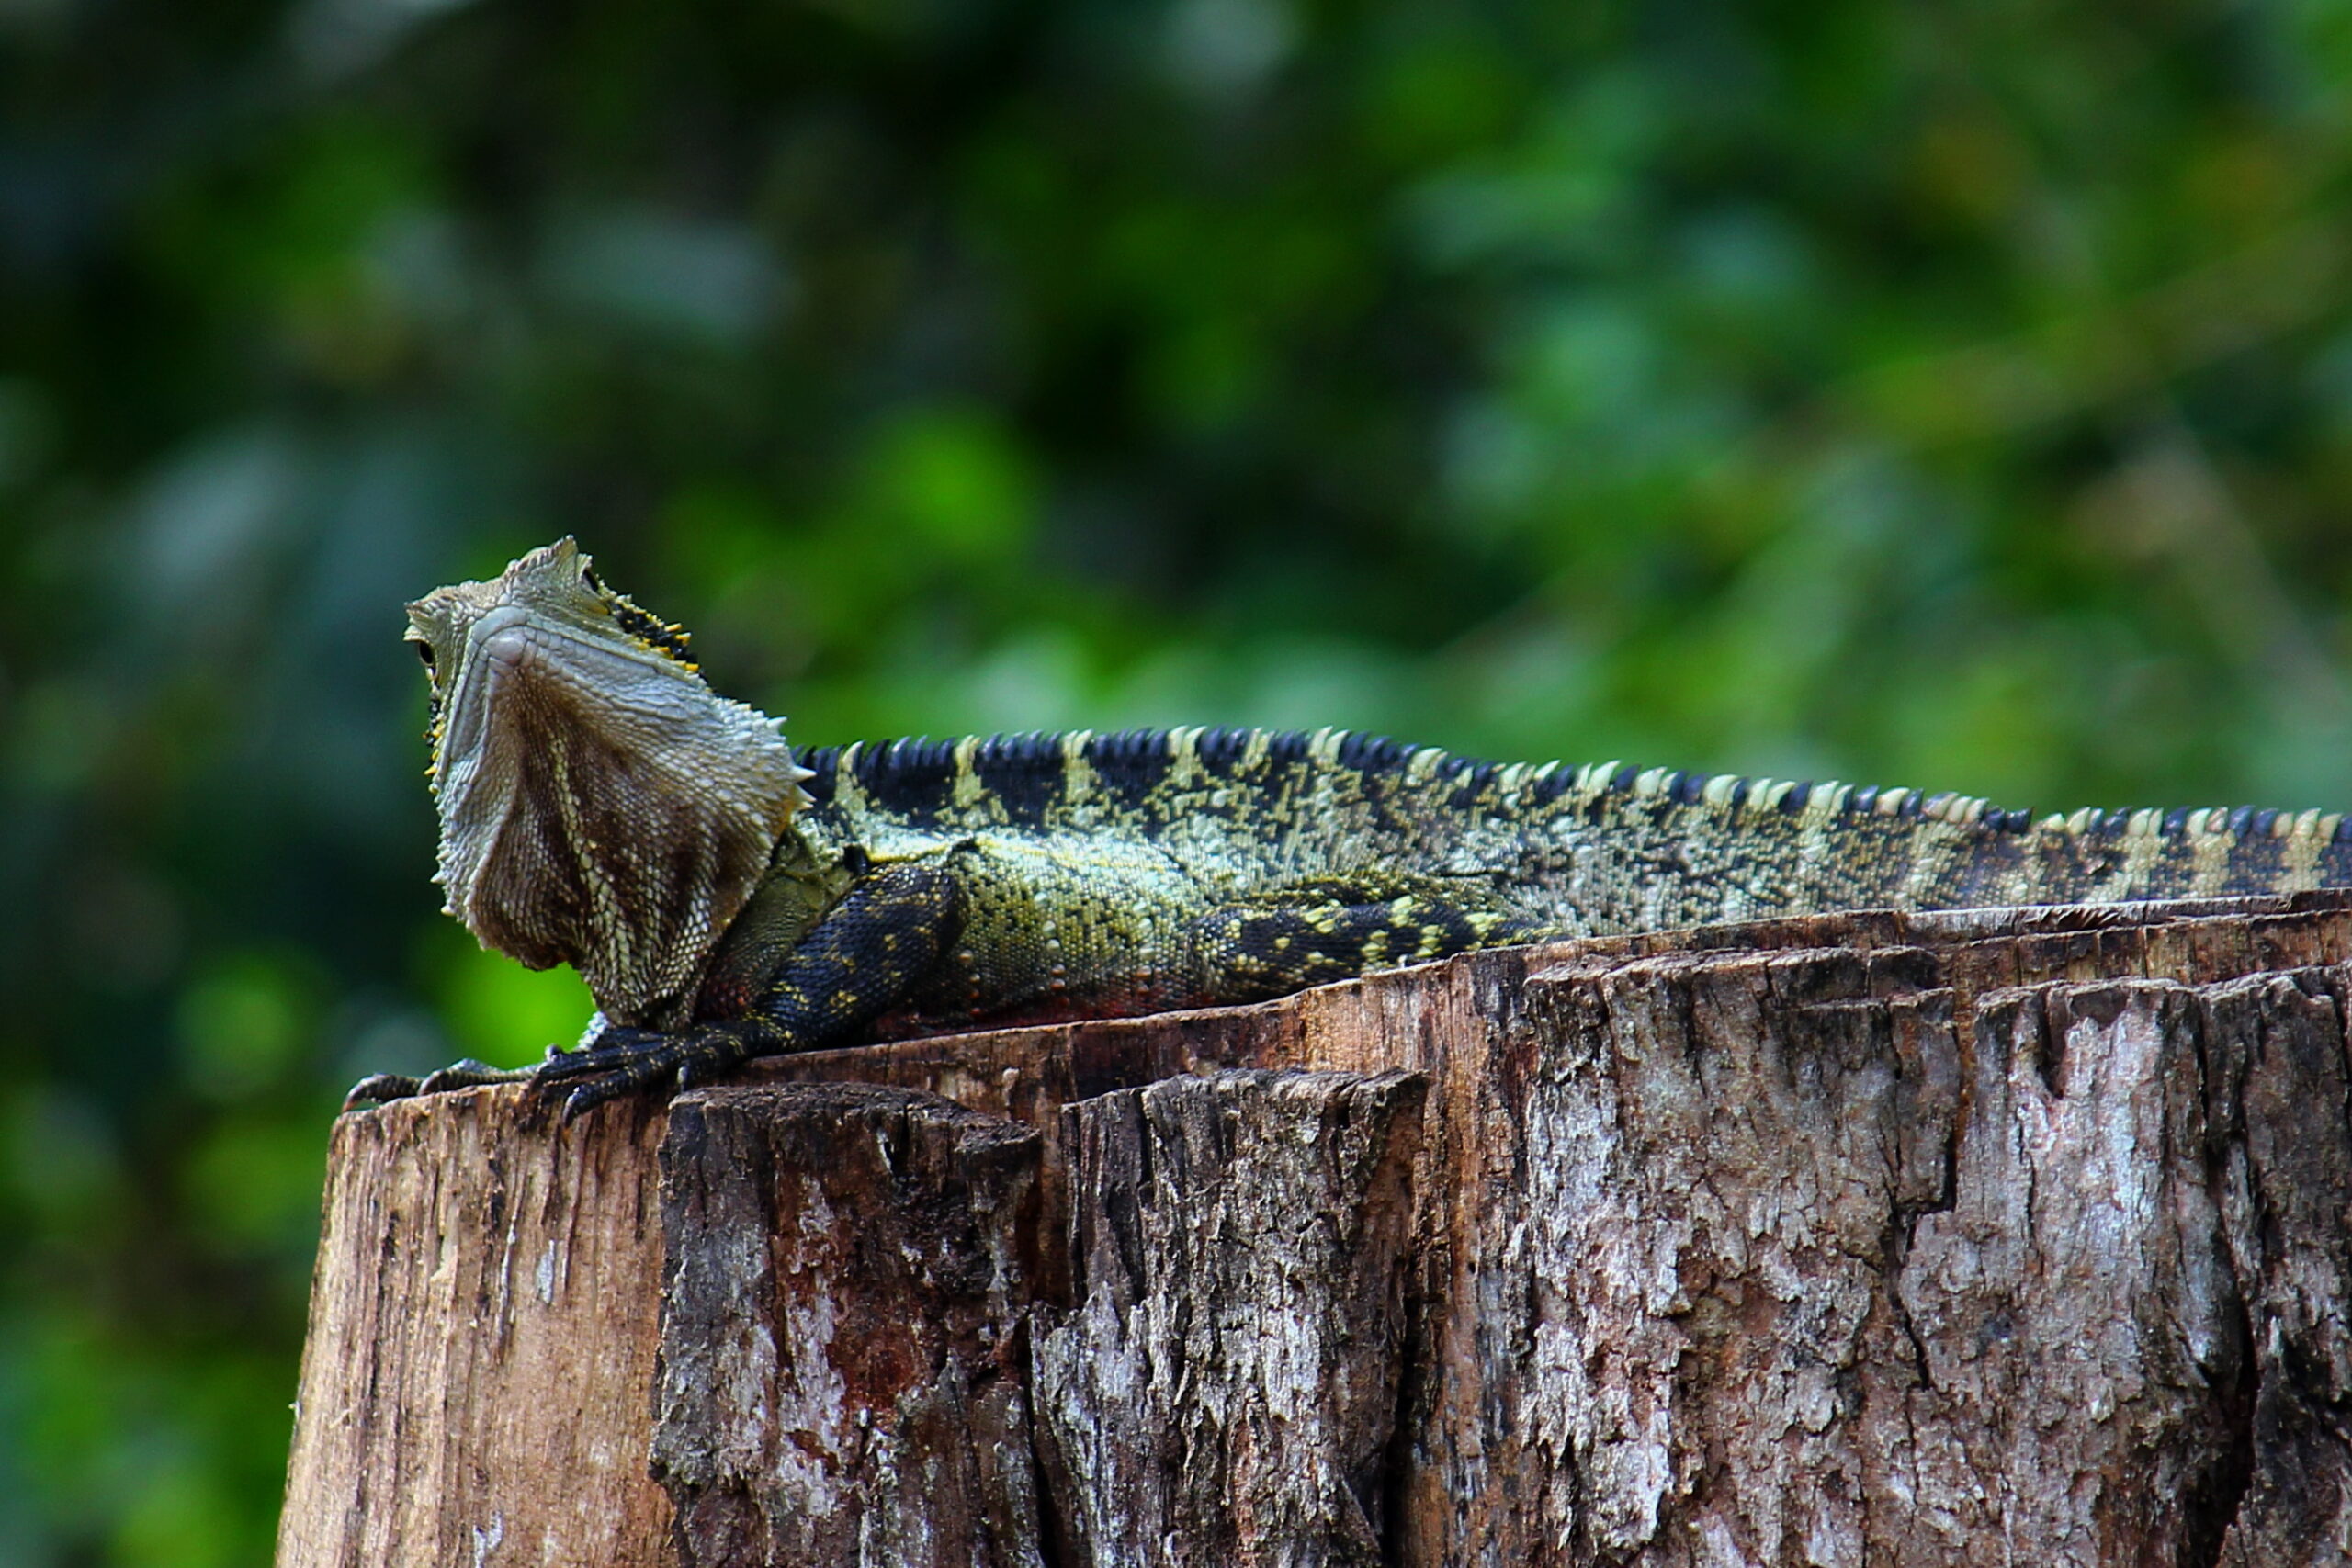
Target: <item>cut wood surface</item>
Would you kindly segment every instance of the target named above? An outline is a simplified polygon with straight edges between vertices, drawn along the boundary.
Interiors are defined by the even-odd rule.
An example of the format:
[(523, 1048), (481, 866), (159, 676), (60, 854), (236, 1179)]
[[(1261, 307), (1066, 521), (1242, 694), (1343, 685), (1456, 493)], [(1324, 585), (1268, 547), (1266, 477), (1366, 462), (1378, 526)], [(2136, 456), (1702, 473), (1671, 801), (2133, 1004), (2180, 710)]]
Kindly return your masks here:
[(1247, 1008), (911, 1041), (783, 1058), (663, 1111), (612, 1106), (566, 1132), (533, 1123), (514, 1089), (479, 1090), (344, 1117), (337, 1126), (279, 1557), (281, 1563), (1085, 1562), (2292, 1562), (2352, 1561), (2352, 1089), (2345, 1043), (2352, 912), (2340, 894), (2109, 909), (1844, 915), (1482, 953)]

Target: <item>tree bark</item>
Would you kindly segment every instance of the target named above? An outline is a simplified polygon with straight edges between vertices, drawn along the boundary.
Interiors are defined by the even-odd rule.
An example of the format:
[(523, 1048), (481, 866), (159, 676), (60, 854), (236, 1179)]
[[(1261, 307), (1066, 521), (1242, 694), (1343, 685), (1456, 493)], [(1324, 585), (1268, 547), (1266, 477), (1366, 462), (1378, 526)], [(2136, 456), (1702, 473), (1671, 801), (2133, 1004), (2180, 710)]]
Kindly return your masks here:
[(2352, 1562), (2352, 1076), (2346, 1067), (2352, 908), (2342, 895), (2109, 909), (1845, 915), (1483, 953), (1247, 1008), (899, 1043), (786, 1058), (662, 1111), (611, 1107), (560, 1134), (522, 1117), (510, 1089), (385, 1108), (338, 1122), (279, 1562), (335, 1562), (1712, 1563)]
[(1072, 1160), (1069, 1243), (1079, 1302), (1037, 1340), (1034, 1382), (1066, 1528), (1061, 1561), (1102, 1568), (1375, 1565), (1380, 1562), (1383, 1464), (1395, 1425), (1410, 1213), (1410, 1170), (1419, 1131), (1424, 1083), (1411, 1074), (1235, 1073), (1176, 1078), (1082, 1102), (1063, 1111), (1062, 1142)]
[(340, 1117), (332, 1133), (324, 1213), (277, 1555), (280, 1563), (360, 1568), (397, 1564), (668, 1563), (672, 1508), (646, 1467), (662, 1258), (657, 1159), (663, 1118), (629, 1108), (599, 1122), (590, 1136), (567, 1136), (509, 1091), (475, 1090)]
[(688, 1562), (826, 1567), (863, 1561), (914, 1567), (1042, 1568), (1039, 1521), (1026, 1388), (1026, 1317), (1037, 1244), (1037, 1134), (914, 1091), (853, 1083), (697, 1092), (673, 1104), (661, 1159), (666, 1260), (651, 1464), (678, 1506), (678, 1541)]

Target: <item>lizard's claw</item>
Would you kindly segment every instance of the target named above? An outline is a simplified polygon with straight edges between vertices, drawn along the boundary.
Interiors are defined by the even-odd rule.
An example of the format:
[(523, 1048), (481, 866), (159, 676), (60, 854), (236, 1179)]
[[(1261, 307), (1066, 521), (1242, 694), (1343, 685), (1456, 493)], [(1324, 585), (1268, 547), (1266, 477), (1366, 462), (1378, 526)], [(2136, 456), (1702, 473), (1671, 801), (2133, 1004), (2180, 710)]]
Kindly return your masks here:
[(346, 1112), (372, 1104), (379, 1104), (413, 1097), (421, 1091), (421, 1081), (413, 1076), (398, 1074), (379, 1073), (364, 1077), (353, 1086), (345, 1097), (341, 1110)]
[(361, 1080), (345, 1096), (343, 1110), (348, 1111), (368, 1103), (378, 1103), (486, 1085), (524, 1081), (533, 1076), (530, 1069), (499, 1069), (469, 1057), (434, 1071), (421, 1079), (403, 1074), (376, 1074)]
[(740, 1038), (722, 1027), (703, 1026), (677, 1035), (614, 1025), (598, 1035), (594, 1046), (552, 1056), (537, 1069), (532, 1082), (542, 1100), (563, 1099), (563, 1120), (571, 1122), (604, 1102), (673, 1079), (683, 1089), (705, 1083), (741, 1062), (747, 1054)]

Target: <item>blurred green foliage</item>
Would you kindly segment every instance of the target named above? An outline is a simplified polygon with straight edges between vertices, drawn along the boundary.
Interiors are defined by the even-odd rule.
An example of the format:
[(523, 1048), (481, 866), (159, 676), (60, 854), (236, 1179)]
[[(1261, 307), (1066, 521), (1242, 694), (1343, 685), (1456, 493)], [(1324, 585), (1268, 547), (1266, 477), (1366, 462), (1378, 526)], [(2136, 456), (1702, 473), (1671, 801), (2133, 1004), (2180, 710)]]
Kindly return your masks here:
[(2346, 607), (2352, 561), (2352, 10), (2315, 0), (1569, 6), (1519, 0), (821, 0), (772, 5), (458, 0), (4, 0), (0, 30), (0, 1562), (193, 1567), (262, 1560), (277, 1510), (327, 1120), (346, 1081), (471, 1052), (516, 1062), (578, 1028), (580, 987), (480, 953), (436, 912), (415, 669), (398, 641), (400, 602), (573, 531), (644, 601), (689, 623), (721, 688), (791, 716), (797, 738), (1187, 721), (1355, 725), (1501, 757), (1608, 758), (1960, 788), (2016, 804), (2352, 804)]

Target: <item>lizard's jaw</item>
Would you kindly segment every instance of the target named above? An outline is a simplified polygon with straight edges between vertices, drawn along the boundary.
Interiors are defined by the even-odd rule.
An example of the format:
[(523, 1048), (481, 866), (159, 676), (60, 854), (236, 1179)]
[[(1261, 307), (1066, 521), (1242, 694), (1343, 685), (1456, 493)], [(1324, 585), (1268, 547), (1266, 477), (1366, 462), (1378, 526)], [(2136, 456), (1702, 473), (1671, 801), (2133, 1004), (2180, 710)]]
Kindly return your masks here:
[(579, 625), (509, 603), (485, 610), (467, 631), (434, 768), (441, 826), (439, 874), (449, 910), (485, 944), (536, 968), (569, 962), (582, 973), (605, 1016), (617, 1022), (665, 1028), (683, 1024), (711, 951), (763, 874), (773, 847), (800, 800), (800, 771), (772, 719), (713, 694), (692, 669)]

